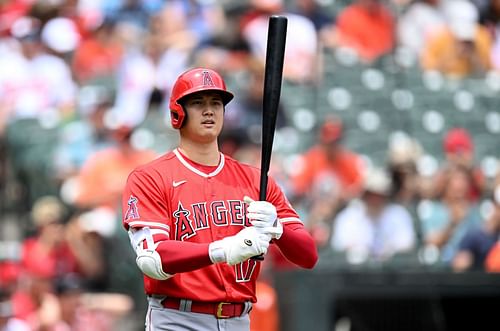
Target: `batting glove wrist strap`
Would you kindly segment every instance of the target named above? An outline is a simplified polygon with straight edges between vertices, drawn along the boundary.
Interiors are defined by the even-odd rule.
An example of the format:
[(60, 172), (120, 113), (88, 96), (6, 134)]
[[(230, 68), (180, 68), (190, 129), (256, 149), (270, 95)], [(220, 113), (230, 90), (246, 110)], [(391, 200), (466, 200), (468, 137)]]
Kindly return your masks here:
[(222, 240), (218, 240), (220, 241), (216, 241), (209, 244), (209, 255), (210, 259), (214, 264), (217, 263), (226, 262), (226, 259), (225, 250), (222, 243)]

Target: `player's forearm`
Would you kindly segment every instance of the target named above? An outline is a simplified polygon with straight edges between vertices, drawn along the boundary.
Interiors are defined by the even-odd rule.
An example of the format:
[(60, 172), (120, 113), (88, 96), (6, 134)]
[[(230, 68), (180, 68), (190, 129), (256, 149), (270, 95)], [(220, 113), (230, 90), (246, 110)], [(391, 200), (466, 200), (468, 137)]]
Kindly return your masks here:
[(192, 271), (211, 265), (212, 263), (209, 256), (208, 249), (209, 243), (196, 243), (168, 240), (167, 240), (159, 243), (159, 244), (156, 250), (161, 257), (163, 270), (169, 274), (173, 274)]
[(313, 239), (302, 224), (292, 224), (284, 226), (284, 230), (280, 239), (275, 241), (276, 243), (285, 257), (293, 263), (301, 267), (309, 269), (313, 268), (318, 260), (318, 256), (315, 244)]

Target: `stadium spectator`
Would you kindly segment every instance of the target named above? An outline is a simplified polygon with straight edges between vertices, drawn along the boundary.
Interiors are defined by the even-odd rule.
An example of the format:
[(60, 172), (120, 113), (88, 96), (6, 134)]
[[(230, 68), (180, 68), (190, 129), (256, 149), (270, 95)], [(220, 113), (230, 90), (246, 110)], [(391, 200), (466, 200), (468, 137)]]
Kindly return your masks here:
[(423, 150), (418, 141), (408, 136), (404, 136), (400, 138), (392, 140), (389, 145), (388, 156), (388, 172), (391, 178), (392, 185), (391, 200), (407, 209), (410, 213), (414, 222), (414, 226), (419, 244), (421, 243), (421, 237), (420, 228), (417, 221), (417, 213), (416, 209), (419, 201), (422, 197), (424, 184), (422, 176), (417, 172), (417, 165), (423, 154)]
[(421, 65), (424, 70), (435, 70), (452, 77), (460, 78), (473, 75), (482, 75), (491, 68), (491, 61), (490, 57), (492, 46), (491, 36), (485, 28), (478, 23), (479, 17), (477, 9), (473, 4), (466, 0), (457, 0), (453, 1), (447, 1), (444, 7), (447, 26), (430, 39), (429, 39), (423, 51), (421, 58)]
[(115, 210), (121, 200), (121, 195), (128, 175), (134, 168), (155, 158), (156, 154), (148, 150), (139, 150), (134, 147), (131, 142), (131, 137), (134, 129), (126, 126), (121, 126), (113, 130), (112, 135), (116, 142), (116, 146), (99, 151), (92, 155), (83, 166), (80, 172), (76, 178), (76, 191), (71, 194), (69, 198), (71, 203), (80, 208), (92, 208), (105, 207), (111, 210)]
[(25, 321), (34, 329), (38, 328), (43, 316), (51, 314), (50, 308), (54, 298), (51, 294), (53, 290), (52, 283), (55, 279), (69, 273), (78, 272), (78, 262), (65, 240), (63, 222), (66, 216), (66, 210), (60, 200), (50, 195), (39, 199), (34, 203), (32, 211), (32, 220), (38, 231), (36, 236), (25, 240), (22, 244), (21, 266), (23, 273), (19, 286), (12, 296), (12, 303), (15, 316)]
[(335, 218), (333, 225), (333, 234), (331, 240), (331, 247), (337, 251), (343, 251), (349, 254), (359, 254), (359, 257), (381, 260), (387, 259), (397, 253), (409, 251), (415, 247), (416, 239), (412, 217), (406, 209), (400, 205), (393, 203), (390, 198), (391, 181), (387, 173), (383, 170), (374, 168), (367, 171), (363, 186), (363, 193), (360, 199), (351, 201)]
[(418, 141), (405, 135), (402, 139), (395, 140), (389, 145), (388, 156), (388, 168), (392, 181), (392, 198), (395, 200), (393, 201), (413, 210), (414, 205), (419, 197), (419, 183), (420, 179), (417, 170), (417, 164), (423, 153), (422, 148)]
[(305, 219), (309, 228), (319, 247), (326, 245), (329, 237), (330, 222), (339, 208), (343, 207), (347, 202), (359, 195), (362, 189), (364, 166), (361, 157), (349, 150), (342, 144), (343, 126), (340, 120), (329, 116), (320, 127), (318, 138), (318, 142), (303, 154), (299, 158), (291, 173), (291, 189), (295, 200), (303, 205), (302, 209), (307, 210)]
[(30, 273), (44, 277), (53, 278), (60, 276), (65, 273), (78, 271), (78, 265), (76, 259), (65, 240), (64, 231), (64, 223), (67, 211), (63, 204), (57, 197), (51, 196), (45, 196), (36, 200), (33, 206), (31, 214), (33, 223), (37, 230), (37, 234), (33, 237), (25, 239), (22, 245), (22, 254), (21, 261), (23, 269)]
[(450, 263), (458, 250), (460, 242), (468, 231), (481, 225), (482, 221), (477, 205), (469, 200), (469, 194), (472, 184), (472, 180), (467, 170), (457, 166), (446, 170), (444, 181), (438, 200), (434, 201), (427, 201), (419, 206), (419, 213), (423, 235), (424, 244), (439, 248), (441, 260), (446, 263)]
[(468, 196), (471, 201), (477, 201), (482, 195), (486, 185), (486, 179), (481, 169), (475, 164), (474, 145), (473, 139), (468, 130), (463, 128), (453, 128), (446, 133), (443, 139), (443, 149), (445, 157), (445, 161), (435, 176), (434, 181), (435, 191), (436, 193), (440, 192), (444, 189), (447, 173), (451, 168), (459, 167), (466, 171), (468, 175), (471, 179), (470, 183)]
[(413, 51), (415, 55), (419, 55), (422, 51), (428, 39), (429, 39), (446, 24), (444, 15), (441, 4), (441, 0), (418, 0), (409, 4), (404, 13), (398, 20), (398, 40), (400, 45), (408, 48)]
[(69, 67), (62, 59), (47, 52), (47, 48), (41, 38), (41, 23), (38, 19), (31, 17), (22, 17), (15, 21), (11, 28), (11, 34), (19, 41), (21, 52), (17, 53), (10, 53), (8, 57), (2, 57), (0, 61), (0, 71), (3, 73), (0, 78), (0, 93), (4, 96), (2, 101), (6, 111), (11, 114), (11, 119), (28, 118), (38, 118), (47, 112), (56, 110), (59, 114), (66, 115), (73, 112), (76, 89)]
[[(65, 331), (69, 330), (76, 331), (92, 330), (101, 331), (110, 331), (115, 329), (115, 321), (129, 311), (131, 307), (131, 303), (129, 299), (121, 295), (116, 296), (112, 295), (95, 295), (87, 292), (83, 281), (78, 275), (69, 273), (62, 276), (54, 281), (54, 293), (44, 308), (39, 315), (39, 324), (36, 330), (61, 331)], [(114, 307), (109, 306), (112, 303)]]
[[(262, 119), (262, 103), (264, 92), (264, 72), (265, 70), (264, 63), (254, 57), (250, 57), (247, 62), (245, 76), (246, 83), (242, 89), (243, 95), (227, 108), (231, 110), (225, 113), (225, 131), (221, 138), (228, 135), (235, 138), (239, 141), (244, 142), (248, 141), (254, 143), (259, 143), (260, 136), (256, 137), (255, 132), (260, 134)], [(278, 129), (288, 125), (287, 111), (281, 101), (278, 106), (278, 115), (276, 125)]]
[(500, 185), (494, 191), (492, 202), (492, 209), (486, 219), (482, 227), (469, 230), (459, 244), (459, 248), (457, 253), (454, 257), (452, 266), (455, 271), (480, 270), (485, 270), (485, 262), (487, 257), (491, 254), (490, 261), (488, 266), (491, 270), (494, 263), (493, 261), (499, 257), (493, 257), (492, 249), (498, 241), (500, 234)]
[(83, 165), (91, 155), (112, 145), (112, 140), (105, 119), (109, 112), (112, 106), (112, 99), (109, 92), (100, 92), (96, 91), (97, 96), (93, 101), (90, 97), (85, 100), (85, 105), (80, 108), (81, 118), (64, 123), (59, 129), (59, 136), (58, 143), (55, 149), (53, 170), (55, 174), (53, 177), (62, 182), (72, 176), (77, 175)]
[(328, 42), (331, 37), (332, 32), (335, 20), (331, 15), (327, 15), (324, 8), (320, 7), (319, 3), (314, 0), (296, 0), (294, 5), (294, 9), (292, 12), (305, 17), (309, 19), (313, 23), (316, 30), (318, 34), (319, 39), (323, 44)]
[(283, 78), (298, 83), (311, 83), (317, 79), (316, 70), (318, 38), (314, 25), (309, 19), (304, 16), (296, 14), (284, 12), (284, 5), (282, 0), (252, 0), (251, 3), (254, 9), (242, 21), (242, 35), (248, 44), (253, 55), (263, 62), (265, 61), (267, 40), (268, 18), (274, 14), (283, 14), (288, 18), (286, 48), (284, 61)]
[(67, 273), (78, 272), (77, 261), (64, 239), (64, 222), (66, 215), (66, 209), (58, 198), (51, 196), (45, 196), (36, 200), (31, 211), (32, 220), (37, 229), (37, 234), (33, 237), (25, 239), (22, 244), (21, 260), (22, 274), (17, 290), (13, 293), (12, 303), (15, 316), (27, 322), (33, 330), (38, 328), (42, 317), (46, 314), (51, 314), (51, 303), (55, 300), (52, 294), (53, 288), (52, 283), (54, 279)]
[(319, 185), (330, 183), (335, 186), (338, 186), (338, 192), (341, 196), (341, 201), (345, 202), (357, 196), (360, 192), (362, 188), (363, 166), (363, 162), (360, 156), (349, 150), (342, 144), (343, 130), (343, 125), (339, 118), (328, 117), (322, 124), (318, 133), (318, 142), (299, 158), (295, 172), (292, 176), (295, 195), (304, 196), (309, 194), (316, 189), (320, 189)]
[(66, 226), (65, 236), (67, 243), (78, 262), (81, 279), (87, 290), (102, 292), (108, 290), (110, 286), (109, 281), (110, 268), (108, 239), (113, 235), (115, 222), (114, 218), (115, 214), (104, 209), (99, 209), (90, 211), (78, 213), (72, 217)]
[(226, 19), (221, 6), (218, 2), (208, 1), (175, 0), (170, 2), (167, 6), (172, 6), (179, 17), (181, 16), (185, 17), (186, 26), (188, 31), (190, 31), (197, 44), (202, 44), (210, 41), (215, 36), (224, 30)]
[[(189, 53), (184, 50), (173, 47), (166, 47), (164, 41), (159, 35), (146, 35), (136, 36), (143, 39), (135, 41), (142, 43), (142, 49), (131, 48), (124, 55), (118, 69), (116, 93), (116, 98), (114, 107), (123, 119), (125, 125), (136, 126), (141, 124), (144, 120), (150, 107), (152, 100), (161, 105), (164, 100), (168, 99), (168, 95), (166, 95), (178, 74), (184, 71), (186, 67)], [(154, 96), (160, 99), (154, 101)]]
[(115, 30), (115, 23), (103, 20), (100, 25), (93, 27), (93, 29), (75, 51), (72, 60), (72, 69), (79, 84), (84, 84), (92, 81), (98, 79), (113, 77), (120, 61), (123, 51), (123, 46)]
[(368, 62), (372, 62), (382, 56), (391, 52), (395, 44), (395, 22), (392, 14), (388, 8), (379, 0), (357, 0), (343, 9), (337, 16), (336, 25), (336, 36), (333, 46), (339, 46), (348, 47), (354, 49), (362, 60)]

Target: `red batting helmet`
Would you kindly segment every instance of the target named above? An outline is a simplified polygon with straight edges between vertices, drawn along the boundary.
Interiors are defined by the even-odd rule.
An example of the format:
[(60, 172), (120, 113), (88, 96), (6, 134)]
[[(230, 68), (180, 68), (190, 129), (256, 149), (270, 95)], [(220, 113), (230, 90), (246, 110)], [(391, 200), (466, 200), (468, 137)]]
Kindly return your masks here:
[(177, 79), (172, 89), (169, 106), (171, 114), (171, 119), (172, 127), (178, 129), (182, 126), (186, 115), (181, 103), (183, 98), (191, 94), (202, 91), (219, 91), (221, 95), (224, 106), (233, 99), (233, 94), (227, 91), (225, 83), (222, 77), (216, 72), (210, 69), (202, 68), (194, 68), (182, 73)]

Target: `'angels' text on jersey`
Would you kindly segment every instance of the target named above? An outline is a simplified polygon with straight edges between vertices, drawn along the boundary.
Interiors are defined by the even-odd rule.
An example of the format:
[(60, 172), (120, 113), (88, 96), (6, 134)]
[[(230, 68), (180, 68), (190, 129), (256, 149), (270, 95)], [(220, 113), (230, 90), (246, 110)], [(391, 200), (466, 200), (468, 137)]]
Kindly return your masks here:
[(230, 200), (228, 201), (220, 200), (211, 201), (207, 206), (207, 202), (200, 202), (194, 203), (188, 206), (184, 206), (180, 200), (178, 203), (177, 209), (172, 213), (175, 230), (175, 240), (183, 240), (195, 236), (198, 231), (208, 229), (212, 226), (219, 226), (217, 227), (232, 225), (247, 226), (251, 225), (245, 216), (246, 214), (246, 205), (243, 201), (237, 200)]

